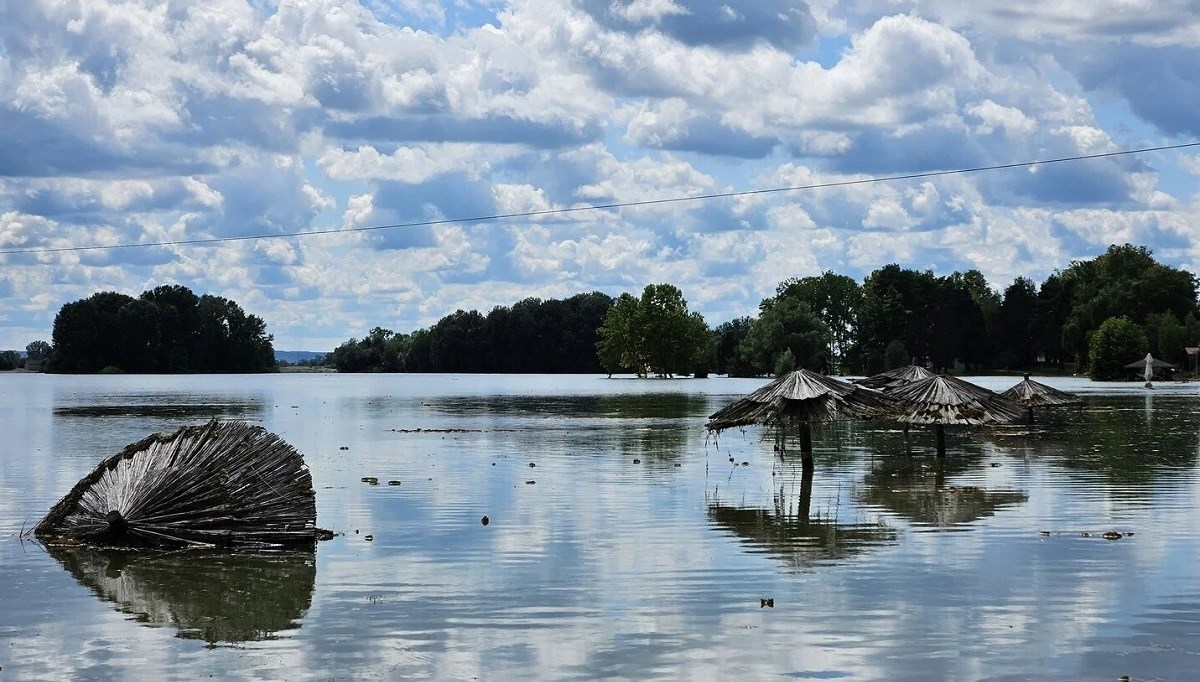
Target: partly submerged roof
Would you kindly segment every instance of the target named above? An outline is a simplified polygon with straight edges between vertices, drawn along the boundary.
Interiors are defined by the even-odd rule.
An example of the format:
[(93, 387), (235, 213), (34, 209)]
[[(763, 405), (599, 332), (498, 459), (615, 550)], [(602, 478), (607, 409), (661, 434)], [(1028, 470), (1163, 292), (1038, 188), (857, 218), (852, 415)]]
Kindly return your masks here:
[(1026, 377), (1023, 381), (1004, 391), (1001, 396), (1027, 407), (1048, 407), (1075, 404), (1082, 402), (1081, 398), (1077, 395), (1059, 390)]
[(277, 436), (246, 422), (216, 422), (183, 428), (171, 434), (153, 434), (105, 460), (58, 502), (35, 528), (36, 536), (45, 541), (116, 547), (252, 546), (311, 545), (325, 534), (315, 526), (315, 497), (311, 477), (300, 453)]
[(1016, 421), (1024, 416), (1022, 408), (1015, 403), (987, 389), (949, 375), (936, 375), (892, 390), (888, 394), (899, 402), (893, 416), (897, 421), (916, 424), (972, 425), (1000, 424)]
[(879, 392), (807, 370), (803, 369), (791, 372), (711, 415), (706, 427), (711, 432), (750, 424), (777, 425), (786, 421), (819, 422), (842, 417), (867, 418), (882, 416), (890, 412), (892, 401)]
[(856, 380), (856, 384), (877, 390), (888, 391), (935, 375), (923, 367), (915, 365), (908, 365), (865, 378)]

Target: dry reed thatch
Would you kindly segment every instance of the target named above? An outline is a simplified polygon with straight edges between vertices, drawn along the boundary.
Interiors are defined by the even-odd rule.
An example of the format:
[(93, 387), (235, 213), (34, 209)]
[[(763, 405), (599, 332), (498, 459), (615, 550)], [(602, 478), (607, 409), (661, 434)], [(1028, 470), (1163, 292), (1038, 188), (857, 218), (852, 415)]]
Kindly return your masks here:
[(922, 424), (935, 425), (937, 457), (945, 457), (945, 425), (988, 425), (1012, 423), (1022, 418), (1023, 414), (1020, 406), (987, 389), (949, 375), (935, 375), (892, 390), (887, 394), (898, 401), (897, 411), (892, 415), (893, 420), (906, 424)]
[(873, 418), (888, 414), (893, 407), (893, 401), (878, 392), (807, 370), (803, 369), (791, 372), (711, 415), (705, 427), (711, 432), (748, 425), (783, 426), (790, 422), (810, 423), (828, 421), (839, 418)]
[(935, 375), (892, 390), (889, 395), (898, 401), (898, 408), (893, 417), (896, 421), (912, 424), (965, 425), (981, 425), (1004, 424), (1019, 420), (1023, 416), (1020, 406), (987, 389), (949, 375)]
[(310, 474), (300, 454), (283, 440), (260, 427), (241, 422), (213, 422), (204, 425), (185, 427), (169, 435), (155, 434), (133, 444), (101, 463), (50, 510), (34, 529), (36, 537), (49, 543), (72, 543), (112, 547), (253, 547), (310, 545), (329, 534), (316, 528), (315, 495)]
[(934, 376), (932, 372), (922, 367), (915, 365), (908, 365), (862, 379), (854, 380), (855, 384), (876, 390), (887, 392), (922, 379)]
[(1024, 380), (1003, 392), (1000, 395), (1027, 408), (1042, 407), (1051, 407), (1078, 404), (1082, 402), (1082, 398), (1074, 394), (1062, 391), (1030, 379), (1029, 375), (1025, 375)]

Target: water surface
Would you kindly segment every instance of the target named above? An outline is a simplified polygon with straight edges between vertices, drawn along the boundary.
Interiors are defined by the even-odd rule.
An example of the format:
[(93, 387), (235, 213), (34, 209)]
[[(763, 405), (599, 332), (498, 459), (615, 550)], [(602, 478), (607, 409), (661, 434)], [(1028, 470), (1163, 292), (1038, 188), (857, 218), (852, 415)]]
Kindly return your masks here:
[[(796, 459), (780, 461), (755, 428), (706, 439), (705, 416), (764, 383), (760, 380), (608, 380), (598, 377), (295, 374), (262, 376), (78, 377), (0, 373), (0, 678), (481, 679), (703, 678), (868, 679), (1194, 679), (1200, 676), (1200, 526), (1197, 522), (1200, 384), (1096, 384), (1071, 378), (1044, 381), (1086, 395), (1084, 406), (1037, 414), (1034, 425), (948, 431), (949, 459), (934, 459), (932, 433), (873, 423), (840, 423), (815, 430), (816, 472), (807, 482)], [(51, 550), (18, 537), (83, 475), (131, 441), (214, 417), (248, 419), (278, 433), (305, 454), (317, 488), (318, 524), (343, 534), (310, 553), (242, 555)], [(981, 378), (989, 388), (1004, 389), (1015, 379)]]

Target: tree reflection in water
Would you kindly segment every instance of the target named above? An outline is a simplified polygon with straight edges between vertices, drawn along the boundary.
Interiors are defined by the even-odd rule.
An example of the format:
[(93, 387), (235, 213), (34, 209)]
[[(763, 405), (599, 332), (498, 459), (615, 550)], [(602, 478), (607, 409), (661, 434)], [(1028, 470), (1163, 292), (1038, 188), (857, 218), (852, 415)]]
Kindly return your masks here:
[(296, 628), (312, 602), (316, 570), (313, 551), (266, 552), (256, 553), (185, 550), (171, 552), (111, 550), (59, 546), (46, 548), (51, 556), (101, 599), (113, 602), (121, 612), (134, 615), (137, 622), (154, 627), (169, 626), (177, 628), (180, 638), (203, 640), (211, 645), (275, 639), (279, 632)]

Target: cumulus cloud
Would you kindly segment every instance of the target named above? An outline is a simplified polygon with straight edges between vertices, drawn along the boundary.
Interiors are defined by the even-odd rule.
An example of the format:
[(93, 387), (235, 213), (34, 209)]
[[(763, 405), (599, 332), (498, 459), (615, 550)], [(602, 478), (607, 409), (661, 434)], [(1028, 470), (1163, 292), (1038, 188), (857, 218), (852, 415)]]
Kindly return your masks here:
[[(858, 277), (887, 262), (942, 269), (977, 267), (998, 286), (1018, 274), (1041, 277), (1070, 258), (1090, 256), (1114, 240), (1143, 242), (1177, 264), (1197, 263), (1195, 153), (1050, 164), (979, 174), (869, 183), (873, 177), (1091, 154), (1190, 139), (1199, 98), (1200, 24), (1189, 0), (1145, 4), (1012, 1), (870, 0), (848, 4), (819, 0), (486, 0), (477, 2), (308, 0), (266, 5), (248, 0), (179, 3), (31, 0), (9, 6), (0, 38), (0, 250), (69, 248), (333, 230), (337, 234), (256, 242), (0, 255), (0, 347), (24, 347), (31, 328), (46, 330), (61, 303), (105, 287), (134, 293), (157, 283), (178, 282), (257, 305), (283, 347), (305, 347), (379, 324), (405, 330), (457, 308), (512, 303), (507, 297), (635, 290), (651, 281), (673, 281), (716, 322), (752, 311), (779, 280), (832, 268)], [(591, 211), (506, 221), (492, 215), (832, 183), (824, 189)]]

